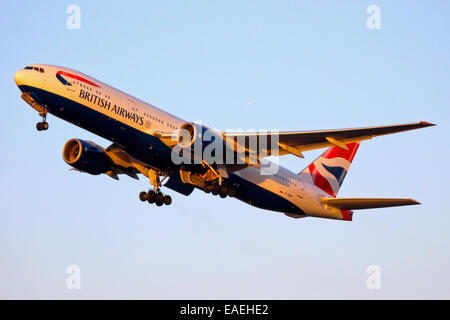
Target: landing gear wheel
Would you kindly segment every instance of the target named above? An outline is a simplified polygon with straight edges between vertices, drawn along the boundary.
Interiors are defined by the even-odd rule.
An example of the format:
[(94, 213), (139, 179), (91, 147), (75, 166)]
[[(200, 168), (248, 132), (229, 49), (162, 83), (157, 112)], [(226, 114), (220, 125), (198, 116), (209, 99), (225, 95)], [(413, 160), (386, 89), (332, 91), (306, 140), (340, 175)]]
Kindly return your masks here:
[(157, 206), (162, 206), (164, 202), (164, 198), (163, 194), (158, 192), (156, 195), (155, 202)]
[(224, 184), (223, 183), (220, 187), (220, 191), (219, 194), (221, 198), (226, 198), (228, 193), (228, 187)]
[(147, 199), (148, 203), (153, 204), (151, 203), (155, 203), (156, 197), (156, 192), (152, 190), (150, 190), (147, 195)]
[(36, 129), (39, 131), (43, 131), (47, 130), (49, 126), (47, 122), (43, 121), (45, 122), (38, 122), (36, 125)]
[(235, 187), (232, 186), (228, 188), (228, 196), (231, 197), (235, 197), (236, 195), (236, 191)]
[(162, 193), (158, 192), (159, 193), (156, 193), (155, 201), (158, 206), (161, 206), (163, 203), (164, 199), (164, 195)]
[(212, 186), (210, 184), (206, 184), (203, 189), (205, 193), (209, 193), (211, 192)]
[(219, 184), (213, 184), (211, 189), (211, 193), (214, 195), (218, 195), (220, 192), (221, 187), (220, 186)]
[(163, 197), (163, 203), (166, 205), (170, 205), (172, 202), (172, 198), (168, 195), (167, 195)]
[(143, 202), (147, 201), (148, 199), (148, 193), (144, 191), (143, 191), (139, 193), (139, 199)]

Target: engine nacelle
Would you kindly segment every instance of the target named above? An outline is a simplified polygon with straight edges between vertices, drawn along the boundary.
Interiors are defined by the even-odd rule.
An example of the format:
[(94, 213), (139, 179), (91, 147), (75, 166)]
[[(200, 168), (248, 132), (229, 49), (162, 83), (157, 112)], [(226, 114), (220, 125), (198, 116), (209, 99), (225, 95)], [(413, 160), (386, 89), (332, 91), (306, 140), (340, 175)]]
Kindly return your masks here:
[(96, 175), (110, 171), (112, 163), (110, 159), (101, 147), (91, 142), (78, 139), (72, 139), (67, 141), (63, 149), (63, 158), (66, 163), (79, 170), (91, 174)]
[(179, 127), (177, 134), (177, 140), (180, 147), (184, 149), (184, 148), (188, 148), (192, 147), (193, 149), (193, 146), (196, 140), (200, 139), (201, 137), (203, 126), (193, 123), (185, 123)]
[[(224, 142), (220, 132), (217, 131), (197, 123), (185, 123), (179, 127), (177, 134), (178, 147), (181, 149), (190, 151), (184, 153), (184, 157), (188, 157), (196, 163), (201, 163), (203, 159), (208, 163), (212, 164), (212, 163), (216, 162), (218, 153), (223, 154)], [(224, 157), (220, 156), (221, 162)]]

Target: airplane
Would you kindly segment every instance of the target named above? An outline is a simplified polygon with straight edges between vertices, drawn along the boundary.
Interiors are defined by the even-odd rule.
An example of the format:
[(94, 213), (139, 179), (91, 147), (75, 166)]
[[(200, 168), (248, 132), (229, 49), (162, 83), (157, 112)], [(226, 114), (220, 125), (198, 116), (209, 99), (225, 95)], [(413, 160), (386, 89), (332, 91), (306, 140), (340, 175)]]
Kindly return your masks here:
[[(36, 124), (37, 131), (44, 131), (50, 128), (46, 120), (49, 113), (106, 139), (113, 143), (105, 148), (87, 140), (69, 139), (62, 149), (63, 160), (75, 170), (94, 175), (105, 174), (118, 181), (120, 174), (136, 179), (140, 173), (148, 178), (151, 185), (150, 190), (139, 192), (139, 199), (143, 202), (154, 203), (159, 206), (172, 204), (172, 198), (161, 191), (162, 186), (189, 197), (195, 188), (222, 198), (233, 197), (255, 207), (282, 213), (291, 218), (313, 217), (352, 221), (354, 210), (389, 207), (420, 204), (415, 200), (407, 198), (339, 198), (337, 195), (361, 142), (375, 137), (436, 125), (425, 121), (405, 124), (346, 129), (299, 131), (222, 132), (195, 122), (188, 122), (78, 71), (58, 66), (43, 64), (32, 64), (16, 72), (14, 78), (24, 101), (37, 111), (42, 120)], [(276, 157), (289, 154), (303, 158), (303, 152), (327, 147), (326, 151), (298, 174), (269, 161), (267, 157)]]

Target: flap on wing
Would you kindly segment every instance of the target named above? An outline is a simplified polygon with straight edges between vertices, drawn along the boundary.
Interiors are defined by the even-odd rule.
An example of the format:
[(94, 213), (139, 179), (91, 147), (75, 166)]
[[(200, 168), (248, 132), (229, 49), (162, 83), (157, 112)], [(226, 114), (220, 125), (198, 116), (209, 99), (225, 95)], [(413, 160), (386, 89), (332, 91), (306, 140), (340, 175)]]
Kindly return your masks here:
[(162, 141), (163, 143), (172, 148), (173, 147), (178, 144), (177, 133), (175, 132), (170, 133), (166, 132), (158, 131), (151, 131), (150, 134), (156, 137)]
[[(288, 132), (240, 133), (224, 133), (224, 137), (228, 140), (234, 141), (236, 145), (246, 144), (242, 147), (248, 150), (251, 145), (249, 142), (256, 137), (266, 139), (267, 147), (267, 155), (282, 155), (291, 153), (302, 158), (302, 152), (305, 151), (333, 146), (337, 146), (344, 149), (346, 144), (370, 139), (373, 137), (396, 133), (406, 131), (433, 126), (435, 125), (421, 120), (421, 122), (397, 125), (344, 129), (329, 130)], [(278, 136), (273, 140), (271, 137)]]
[(322, 203), (339, 209), (350, 210), (367, 209), (389, 207), (411, 205), (416, 205), (420, 203), (412, 199), (406, 198), (321, 198)]

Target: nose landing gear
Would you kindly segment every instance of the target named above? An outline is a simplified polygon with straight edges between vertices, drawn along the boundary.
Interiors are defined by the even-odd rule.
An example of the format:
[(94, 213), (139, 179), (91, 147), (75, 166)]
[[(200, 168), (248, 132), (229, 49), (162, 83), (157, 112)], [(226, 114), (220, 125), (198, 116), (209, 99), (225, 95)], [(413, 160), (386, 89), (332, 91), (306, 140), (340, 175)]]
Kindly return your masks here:
[(47, 130), (49, 126), (47, 122), (45, 121), (41, 121), (43, 122), (38, 122), (36, 125), (36, 129), (39, 131), (43, 131)]
[(40, 98), (33, 93), (31, 92), (24, 92), (20, 97), (34, 109), (37, 111), (42, 118), (42, 121), (37, 123), (35, 128), (39, 131), (43, 131), (47, 130), (49, 126), (46, 120), (47, 113), (47, 109), (46, 105), (42, 102)]
[(46, 121), (47, 111), (44, 107), (42, 112), (40, 112), (40, 116), (42, 117), (42, 121), (37, 123), (36, 125), (36, 129), (39, 131), (44, 131), (48, 129), (49, 127), (48, 123)]

